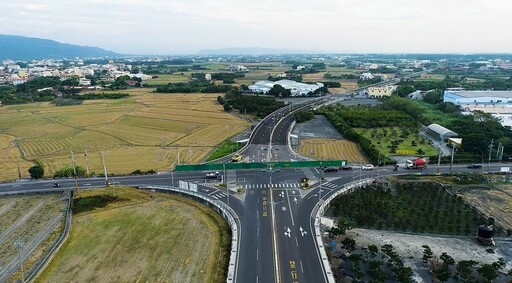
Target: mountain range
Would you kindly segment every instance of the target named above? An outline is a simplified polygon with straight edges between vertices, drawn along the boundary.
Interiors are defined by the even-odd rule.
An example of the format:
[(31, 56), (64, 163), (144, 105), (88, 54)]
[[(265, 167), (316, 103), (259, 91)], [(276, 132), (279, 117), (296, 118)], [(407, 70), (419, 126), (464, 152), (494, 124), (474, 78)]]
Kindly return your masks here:
[(53, 40), (27, 37), (21, 36), (0, 34), (0, 60), (4, 60), (8, 59), (15, 60), (51, 59), (59, 59), (80, 57), (81, 58), (115, 57), (121, 56), (122, 55), (111, 51), (96, 47), (84, 46), (62, 43)]

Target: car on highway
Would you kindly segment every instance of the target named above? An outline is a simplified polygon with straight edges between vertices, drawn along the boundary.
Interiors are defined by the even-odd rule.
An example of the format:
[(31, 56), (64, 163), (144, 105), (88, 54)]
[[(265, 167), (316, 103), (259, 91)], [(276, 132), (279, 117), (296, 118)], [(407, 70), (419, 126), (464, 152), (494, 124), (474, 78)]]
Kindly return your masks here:
[(323, 169), (324, 173), (327, 173), (338, 172), (338, 168), (332, 167), (327, 167)]
[(345, 166), (341, 166), (340, 169), (341, 170), (352, 170), (352, 167), (347, 165), (343, 165)]
[(478, 163), (472, 163), (468, 165), (467, 168), (475, 169), (482, 168), (482, 164)]
[(374, 168), (375, 167), (371, 164), (366, 164), (368, 165), (363, 165), (362, 168), (362, 170), (373, 170)]

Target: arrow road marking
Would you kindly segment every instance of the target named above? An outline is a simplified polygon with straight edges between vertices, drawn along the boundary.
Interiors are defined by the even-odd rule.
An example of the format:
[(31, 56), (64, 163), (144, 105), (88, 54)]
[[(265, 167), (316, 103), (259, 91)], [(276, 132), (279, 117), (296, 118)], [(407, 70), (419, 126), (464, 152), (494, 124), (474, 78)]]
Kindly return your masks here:
[(299, 229), (301, 233), (301, 234), (304, 238), (305, 235), (307, 235), (307, 231), (305, 231), (301, 226), (300, 229)]

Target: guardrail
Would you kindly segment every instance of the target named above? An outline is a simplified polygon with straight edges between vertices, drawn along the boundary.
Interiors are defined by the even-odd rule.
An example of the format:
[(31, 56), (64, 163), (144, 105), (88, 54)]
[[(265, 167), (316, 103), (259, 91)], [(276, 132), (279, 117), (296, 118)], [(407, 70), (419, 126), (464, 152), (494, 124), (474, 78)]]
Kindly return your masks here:
[(228, 206), (222, 202), (211, 198), (199, 193), (192, 191), (174, 187), (167, 186), (147, 185), (138, 186), (139, 189), (146, 189), (169, 193), (170, 192), (187, 195), (203, 201), (214, 206), (214, 209), (226, 219), (232, 231), (232, 240), (230, 257), (228, 269), (228, 275), (226, 281), (228, 283), (236, 282), (237, 274), (238, 254), (240, 241), (239, 243), (240, 235), (239, 236), (240, 227), (240, 222), (236, 213)]
[(310, 217), (314, 218), (314, 228), (315, 234), (314, 239), (315, 239), (318, 251), (321, 258), (321, 264), (327, 277), (327, 281), (330, 283), (334, 283), (335, 279), (323, 244), (321, 232), (320, 225), (321, 218), (324, 213), (326, 208), (333, 199), (341, 194), (349, 192), (364, 185), (366, 185), (374, 181), (374, 179), (364, 179), (366, 180), (356, 181), (345, 184), (343, 188), (335, 192), (325, 200), (321, 200), (312, 212)]
[(69, 196), (68, 205), (66, 209), (66, 214), (64, 230), (60, 237), (59, 237), (55, 243), (50, 249), (48, 253), (31, 269), (26, 279), (27, 282), (33, 282), (41, 273), (55, 255), (65, 241), (69, 235), (69, 233), (71, 226), (72, 215), (71, 206), (73, 199), (73, 191), (70, 191)]

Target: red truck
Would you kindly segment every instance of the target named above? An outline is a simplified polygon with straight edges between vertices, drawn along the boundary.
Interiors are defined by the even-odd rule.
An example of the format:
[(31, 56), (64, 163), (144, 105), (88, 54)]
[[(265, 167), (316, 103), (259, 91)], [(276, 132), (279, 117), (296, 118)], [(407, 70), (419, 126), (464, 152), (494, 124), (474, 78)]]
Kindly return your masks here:
[(424, 158), (418, 157), (420, 158), (418, 158), (411, 160), (407, 160), (405, 164), (406, 169), (424, 169), (427, 165), (427, 160)]

